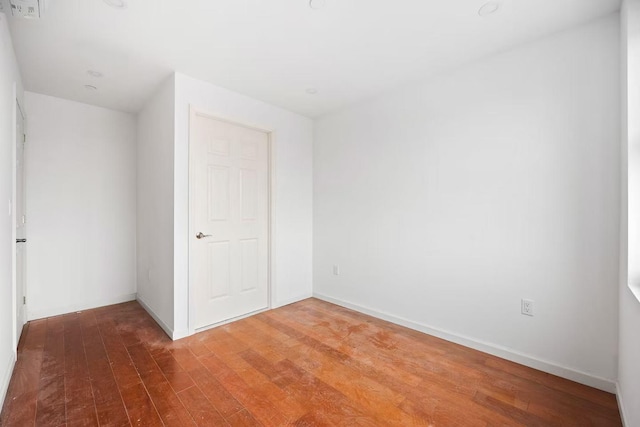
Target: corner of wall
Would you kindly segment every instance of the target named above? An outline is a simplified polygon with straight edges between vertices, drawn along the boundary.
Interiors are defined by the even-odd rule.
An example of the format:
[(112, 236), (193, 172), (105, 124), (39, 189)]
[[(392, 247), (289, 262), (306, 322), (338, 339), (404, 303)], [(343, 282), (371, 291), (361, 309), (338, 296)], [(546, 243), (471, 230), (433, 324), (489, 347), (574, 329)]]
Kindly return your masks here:
[(272, 309), (278, 308), (298, 302), (306, 299), (311, 298), (314, 296), (312, 292), (308, 292), (310, 293), (305, 293), (295, 297), (289, 298), (275, 302), (272, 307)]
[(626, 420), (624, 402), (624, 400), (622, 396), (622, 390), (620, 385), (619, 382), (616, 382), (616, 398), (620, 413), (622, 423), (623, 427), (630, 427), (631, 425)]
[(137, 233), (136, 259), (137, 263), (137, 290), (138, 300), (168, 335), (172, 336), (175, 323), (174, 315), (173, 274), (174, 233), (173, 216), (173, 171), (175, 115), (174, 73), (161, 81), (138, 115), (138, 154)]
[(174, 333), (173, 329), (168, 326), (155, 312), (144, 300), (139, 294), (135, 297), (137, 301), (144, 309), (154, 320), (169, 337), (173, 339)]
[(10, 383), (13, 371), (14, 366), (17, 359), (17, 355), (15, 350), (11, 355), (8, 361), (7, 365), (5, 369), (1, 374), (0, 387), (0, 408), (1, 408), (6, 397)]

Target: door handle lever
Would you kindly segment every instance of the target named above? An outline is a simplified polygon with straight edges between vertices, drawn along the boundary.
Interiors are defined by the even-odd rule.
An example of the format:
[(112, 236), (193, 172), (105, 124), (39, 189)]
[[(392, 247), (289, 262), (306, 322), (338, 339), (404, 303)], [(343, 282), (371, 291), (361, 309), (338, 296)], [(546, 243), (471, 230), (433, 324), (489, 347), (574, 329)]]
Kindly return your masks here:
[(196, 236), (197, 239), (201, 239), (207, 237), (211, 237), (211, 235), (204, 234), (201, 232), (199, 232)]

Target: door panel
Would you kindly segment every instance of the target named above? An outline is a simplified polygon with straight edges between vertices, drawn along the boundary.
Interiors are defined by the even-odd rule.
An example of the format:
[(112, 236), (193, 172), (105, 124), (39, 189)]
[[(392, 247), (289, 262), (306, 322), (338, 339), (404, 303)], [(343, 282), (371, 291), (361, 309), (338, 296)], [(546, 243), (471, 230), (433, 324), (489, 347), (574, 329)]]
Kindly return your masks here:
[(230, 296), (230, 260), (231, 256), (230, 251), (230, 241), (224, 241), (222, 242), (213, 242), (207, 243), (209, 255), (208, 260), (210, 271), (207, 272), (210, 284), (210, 292), (209, 299), (213, 300)]
[(225, 221), (229, 219), (230, 205), (230, 168), (217, 166), (209, 167), (209, 180), (208, 184), (209, 186), (208, 201), (209, 221)]
[(243, 239), (240, 241), (241, 251), (241, 292), (247, 292), (257, 289), (259, 281), (259, 243), (257, 239)]
[[(190, 274), (192, 278), (195, 329), (201, 328), (266, 308), (268, 304), (269, 216), (269, 137), (267, 133), (199, 114), (192, 113), (190, 150), (192, 160), (190, 173), (192, 234), (190, 238)], [(198, 239), (198, 232), (207, 236)]]

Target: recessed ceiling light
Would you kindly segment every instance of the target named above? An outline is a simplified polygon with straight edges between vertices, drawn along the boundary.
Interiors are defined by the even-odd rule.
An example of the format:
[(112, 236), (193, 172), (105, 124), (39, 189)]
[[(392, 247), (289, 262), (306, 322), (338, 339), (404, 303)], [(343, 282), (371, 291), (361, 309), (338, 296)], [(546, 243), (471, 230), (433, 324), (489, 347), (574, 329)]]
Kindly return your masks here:
[(309, 0), (309, 4), (310, 8), (315, 9), (320, 9), (324, 7), (326, 3), (326, 0)]
[(498, 11), (500, 7), (500, 3), (496, 1), (491, 1), (486, 3), (482, 6), (480, 8), (478, 11), (478, 15), (482, 17), (484, 17), (492, 14)]
[(101, 72), (93, 70), (89, 70), (88, 69), (87, 74), (93, 77), (98, 78), (103, 77), (103, 74)]
[(306, 88), (306, 93), (312, 95), (318, 94), (317, 93), (317, 89), (313, 88), (308, 88), (307, 90)]
[(87, 85), (89, 84), (85, 85), (84, 84), (84, 88), (89, 91), (97, 91), (97, 87), (93, 85)]
[(126, 4), (124, 0), (104, 0), (105, 3), (113, 8), (122, 9), (126, 8)]

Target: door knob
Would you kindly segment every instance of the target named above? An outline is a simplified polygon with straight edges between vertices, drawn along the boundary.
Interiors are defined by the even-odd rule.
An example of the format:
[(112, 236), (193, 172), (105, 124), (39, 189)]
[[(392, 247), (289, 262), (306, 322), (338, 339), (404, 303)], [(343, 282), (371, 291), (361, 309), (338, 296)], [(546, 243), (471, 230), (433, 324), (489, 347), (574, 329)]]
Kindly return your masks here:
[(207, 237), (211, 237), (211, 235), (207, 235), (202, 233), (203, 232), (198, 232), (198, 234), (196, 236), (197, 239), (201, 239)]

